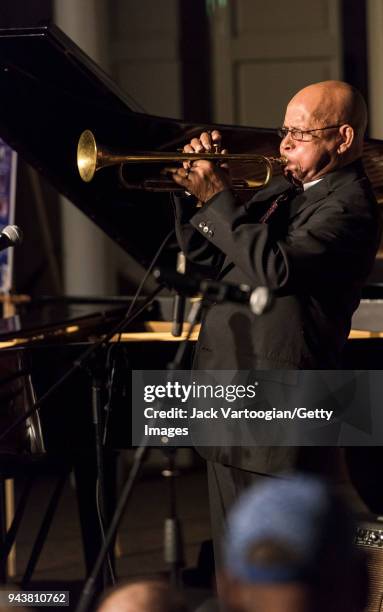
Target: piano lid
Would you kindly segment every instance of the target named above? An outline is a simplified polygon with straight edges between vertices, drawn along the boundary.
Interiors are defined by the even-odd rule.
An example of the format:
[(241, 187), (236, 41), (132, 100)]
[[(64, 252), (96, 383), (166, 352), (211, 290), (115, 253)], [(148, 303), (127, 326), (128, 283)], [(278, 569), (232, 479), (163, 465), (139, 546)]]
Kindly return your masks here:
[[(129, 108), (128, 98), (104, 72), (64, 34), (55, 26), (46, 27), (0, 30), (0, 136), (49, 181), (58, 191), (66, 196), (123, 248), (143, 263), (148, 262), (173, 224), (169, 195), (126, 190), (119, 186), (117, 168), (111, 167), (98, 172), (91, 183), (85, 184), (79, 177), (76, 164), (76, 151), (79, 135), (85, 129), (91, 129), (100, 143), (125, 150), (175, 150), (203, 129), (212, 129), (212, 125), (192, 124), (172, 119), (157, 117), (136, 112)], [(220, 126), (226, 146), (233, 152), (250, 151), (267, 155), (277, 155), (280, 140), (274, 130), (228, 126)], [(383, 143), (372, 140), (367, 149), (367, 167), (379, 196), (383, 195)]]
[(48, 303), (35, 310), (5, 318), (0, 318), (0, 348), (4, 348), (4, 344), (8, 343), (9, 348), (13, 345), (44, 342), (51, 340), (70, 342), (90, 334), (105, 333), (110, 325), (119, 321), (126, 310), (126, 307), (104, 303), (93, 303), (89, 301), (85, 303)]

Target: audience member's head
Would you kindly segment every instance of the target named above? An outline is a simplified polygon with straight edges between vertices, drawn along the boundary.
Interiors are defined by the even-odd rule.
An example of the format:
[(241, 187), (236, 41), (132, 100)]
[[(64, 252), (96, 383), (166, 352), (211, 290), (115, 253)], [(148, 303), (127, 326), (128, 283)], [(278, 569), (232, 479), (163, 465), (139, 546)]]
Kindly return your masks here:
[(141, 580), (133, 582), (121, 584), (116, 586), (104, 594), (97, 608), (97, 612), (187, 612), (187, 608), (180, 595), (173, 591), (167, 583), (158, 579), (159, 580)]
[(327, 484), (313, 476), (298, 475), (289, 479), (273, 478), (259, 486), (255, 486), (246, 491), (232, 510), (228, 519), (228, 528), (224, 543), (224, 571), (221, 580), (222, 592), (229, 610), (243, 612), (358, 612), (365, 607), (367, 591), (367, 578), (364, 560), (353, 545), (354, 526), (346, 507), (334, 494)]

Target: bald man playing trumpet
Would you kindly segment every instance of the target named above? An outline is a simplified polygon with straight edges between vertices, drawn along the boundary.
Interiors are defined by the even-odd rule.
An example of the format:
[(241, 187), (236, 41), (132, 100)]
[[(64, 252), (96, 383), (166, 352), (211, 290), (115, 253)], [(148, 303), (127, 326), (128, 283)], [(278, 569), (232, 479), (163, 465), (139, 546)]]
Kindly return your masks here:
[[(267, 285), (275, 294), (273, 309), (256, 318), (246, 306), (228, 303), (212, 305), (204, 319), (194, 361), (195, 369), (252, 370), (330, 369), (339, 367), (341, 353), (349, 334), (352, 314), (359, 304), (361, 289), (372, 267), (380, 238), (380, 224), (376, 201), (361, 161), (363, 142), (367, 121), (366, 105), (359, 92), (344, 82), (326, 81), (308, 86), (297, 93), (288, 104), (283, 125), (279, 132), (281, 138), (280, 153), (286, 160), (283, 177), (277, 177), (245, 204), (239, 202), (231, 188), (229, 171), (203, 159), (203, 152), (211, 150), (214, 142), (221, 144), (220, 132), (204, 133), (185, 146), (184, 151), (200, 153), (200, 159), (186, 163), (172, 174), (175, 181), (203, 204), (196, 209), (189, 198), (179, 199), (175, 203), (177, 236), (181, 247), (196, 272), (231, 283), (245, 283), (250, 286)], [(229, 448), (216, 447), (200, 449), (209, 462), (213, 517), (220, 522), (236, 494), (258, 475), (270, 474), (305, 464), (304, 452), (297, 448)]]

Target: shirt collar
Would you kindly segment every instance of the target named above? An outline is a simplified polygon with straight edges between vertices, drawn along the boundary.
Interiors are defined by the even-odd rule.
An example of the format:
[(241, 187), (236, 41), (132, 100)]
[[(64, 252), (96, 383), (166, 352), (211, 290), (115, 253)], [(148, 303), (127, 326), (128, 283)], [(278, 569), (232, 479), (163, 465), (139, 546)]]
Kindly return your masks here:
[(320, 178), (307, 183), (303, 183), (303, 190), (305, 191), (316, 184), (320, 182), (323, 178), (323, 177)]

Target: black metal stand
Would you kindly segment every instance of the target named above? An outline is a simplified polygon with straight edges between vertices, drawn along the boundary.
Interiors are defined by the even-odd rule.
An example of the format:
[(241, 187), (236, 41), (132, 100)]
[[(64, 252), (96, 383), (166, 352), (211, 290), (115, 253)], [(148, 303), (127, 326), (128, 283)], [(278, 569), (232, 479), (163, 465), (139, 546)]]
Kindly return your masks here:
[(186, 303), (186, 298), (178, 293), (174, 296), (173, 301), (172, 328), (171, 332), (174, 337), (178, 337), (182, 335), (183, 329), (184, 316)]
[(168, 460), (168, 467), (162, 471), (162, 476), (168, 479), (169, 493), (169, 517), (165, 519), (164, 528), (164, 560), (169, 565), (170, 571), (170, 583), (174, 589), (181, 587), (180, 571), (184, 564), (184, 550), (181, 524), (177, 514), (176, 482), (175, 480), (178, 475), (175, 464), (177, 448), (167, 448), (164, 452)]
[[(176, 338), (182, 335), (185, 317), (186, 297), (178, 291), (177, 292), (173, 299), (172, 333)], [(177, 254), (177, 262), (176, 266), (178, 274), (185, 274), (186, 270), (186, 259), (184, 254), (181, 250)]]
[(41, 525), (31, 553), (30, 557), (21, 582), (21, 588), (26, 588), (30, 581), (41, 553), (44, 543), (46, 539), (62, 493), (65, 484), (68, 478), (68, 473), (65, 473), (60, 476), (48, 505), (43, 521)]
[[(105, 537), (103, 544), (96, 561), (93, 570), (86, 582), (75, 612), (86, 612), (92, 603), (94, 597), (97, 578), (112, 544), (127, 504), (131, 496), (134, 485), (148, 453), (147, 436), (144, 436), (134, 455), (134, 461), (127, 480), (124, 486), (119, 500)], [(171, 485), (171, 520), (169, 532), (169, 559), (171, 559), (171, 579), (173, 584), (179, 584), (179, 577), (181, 544), (179, 524), (175, 512), (174, 481)], [(188, 319), (189, 327), (188, 337), (179, 345), (174, 361), (168, 365), (169, 372), (182, 368), (189, 340), (206, 303), (202, 301), (193, 303)], [(149, 427), (156, 426), (154, 418)]]
[[(101, 541), (102, 541), (107, 519), (107, 513), (104, 459), (103, 434), (102, 393), (102, 379), (99, 365), (95, 359), (88, 369), (92, 380), (92, 413), (94, 432), (97, 471), (96, 482), (96, 502), (98, 510), (101, 535)], [(109, 555), (109, 559), (104, 563), (102, 572), (101, 585), (105, 588), (115, 581), (114, 576), (111, 555)]]
[[(185, 315), (186, 299), (184, 295), (177, 291), (173, 299), (172, 327), (171, 332), (174, 337), (178, 337), (182, 335)], [(186, 259), (184, 254), (181, 250), (177, 255), (177, 263), (176, 265), (177, 273), (185, 274), (186, 268)]]
[(100, 515), (103, 521), (105, 520), (105, 510), (106, 506), (105, 499), (104, 463), (102, 436), (102, 409), (101, 394), (102, 386), (101, 379), (97, 371), (93, 371), (92, 378), (92, 413), (93, 421), (96, 453), (97, 476), (99, 491), (99, 503)]

